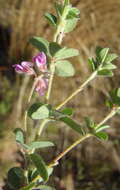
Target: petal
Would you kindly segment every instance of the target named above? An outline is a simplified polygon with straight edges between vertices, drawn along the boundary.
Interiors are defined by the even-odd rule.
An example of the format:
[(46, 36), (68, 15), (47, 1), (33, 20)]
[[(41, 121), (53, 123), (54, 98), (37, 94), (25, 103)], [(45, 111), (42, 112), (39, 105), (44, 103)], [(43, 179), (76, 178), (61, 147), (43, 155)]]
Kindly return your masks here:
[(19, 73), (24, 73), (24, 71), (23, 67), (19, 64), (16, 64), (12, 66), (15, 67), (15, 71)]
[(48, 80), (44, 78), (42, 78), (40, 77), (37, 83), (35, 91), (36, 90), (39, 94), (41, 96), (43, 96), (44, 95), (46, 90), (47, 90), (48, 86)]
[(22, 64), (21, 65), (24, 67), (33, 67), (33, 63), (25, 61), (24, 61), (20, 63)]
[(32, 60), (34, 61), (32, 62), (35, 62), (38, 68), (41, 72), (45, 72), (47, 70), (46, 57), (45, 53), (43, 52), (38, 53), (36, 56), (34, 56)]

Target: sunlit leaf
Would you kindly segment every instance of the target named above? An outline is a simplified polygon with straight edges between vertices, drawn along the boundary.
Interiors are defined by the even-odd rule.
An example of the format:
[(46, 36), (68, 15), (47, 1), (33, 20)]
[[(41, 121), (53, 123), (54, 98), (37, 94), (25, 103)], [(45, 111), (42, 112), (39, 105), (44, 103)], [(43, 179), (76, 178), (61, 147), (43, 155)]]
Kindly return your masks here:
[(74, 76), (75, 72), (73, 65), (68, 61), (64, 60), (65, 61), (58, 61), (54, 64), (56, 64), (56, 67), (55, 71), (57, 75), (63, 77), (67, 77)]

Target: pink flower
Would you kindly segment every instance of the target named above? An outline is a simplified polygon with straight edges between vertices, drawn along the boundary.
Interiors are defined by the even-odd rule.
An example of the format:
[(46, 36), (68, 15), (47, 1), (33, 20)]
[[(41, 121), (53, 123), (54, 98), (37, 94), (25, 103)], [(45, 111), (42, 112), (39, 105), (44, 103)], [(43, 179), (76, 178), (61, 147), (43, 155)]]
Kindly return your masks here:
[(34, 69), (31, 67), (33, 67), (33, 63), (29, 62), (23, 61), (20, 66), (20, 64), (16, 64), (12, 66), (15, 67), (15, 71), (21, 74), (34, 75), (35, 73)]
[(36, 65), (41, 72), (46, 72), (47, 70), (46, 56), (44, 52), (41, 52), (37, 54), (37, 55), (33, 57), (32, 61), (35, 63), (36, 63)]
[(36, 92), (38, 92), (40, 96), (43, 96), (44, 95), (46, 90), (47, 90), (48, 86), (48, 79), (47, 79), (43, 77), (39, 77), (38, 82), (37, 80), (36, 89), (35, 87)]

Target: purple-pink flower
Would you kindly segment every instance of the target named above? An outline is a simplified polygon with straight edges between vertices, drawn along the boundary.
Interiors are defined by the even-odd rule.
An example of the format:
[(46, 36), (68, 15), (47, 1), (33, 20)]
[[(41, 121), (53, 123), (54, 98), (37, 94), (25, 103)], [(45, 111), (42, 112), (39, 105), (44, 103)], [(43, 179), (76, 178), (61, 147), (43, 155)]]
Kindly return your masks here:
[(34, 75), (35, 73), (34, 69), (31, 67), (33, 67), (33, 63), (24, 61), (22, 62), (20, 63), (22, 64), (16, 64), (12, 66), (15, 68), (15, 71), (21, 74)]
[(16, 64), (12, 66), (15, 68), (15, 71), (21, 74), (34, 75), (35, 75), (35, 76), (37, 80), (37, 82), (35, 88), (36, 92), (38, 92), (40, 96), (43, 96), (48, 87), (48, 79), (45, 77), (48, 76), (44, 74), (41, 76), (37, 76), (37, 74), (34, 69), (35, 66), (39, 69), (37, 70), (43, 73), (48, 72), (47, 67), (47, 60), (46, 56), (44, 52), (39, 52), (37, 55), (32, 58), (32, 62), (30, 62), (24, 61), (20, 63), (22, 64)]
[(32, 60), (35, 64), (36, 62), (36, 65), (39, 70), (39, 71), (44, 72), (48, 71), (47, 70), (46, 56), (44, 52), (41, 52), (39, 53), (35, 56), (34, 56)]
[(42, 96), (44, 95), (46, 90), (47, 90), (48, 86), (48, 79), (47, 79), (43, 77), (39, 77), (37, 82), (35, 90), (36, 90), (36, 93), (37, 91), (39, 95)]

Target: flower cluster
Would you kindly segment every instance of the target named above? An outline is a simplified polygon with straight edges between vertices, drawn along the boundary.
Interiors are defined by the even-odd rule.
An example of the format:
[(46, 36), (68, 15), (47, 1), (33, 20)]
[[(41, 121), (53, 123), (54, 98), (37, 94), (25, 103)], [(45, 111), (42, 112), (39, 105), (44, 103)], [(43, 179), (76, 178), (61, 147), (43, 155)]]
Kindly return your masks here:
[[(44, 74), (48, 72), (47, 67), (47, 63), (46, 54), (45, 56), (44, 52), (39, 52), (37, 55), (32, 58), (32, 62), (24, 61), (20, 63), (22, 64), (16, 64), (12, 66), (14, 67), (16, 72), (22, 74), (31, 75), (35, 75), (33, 76), (37, 77), (37, 81), (35, 89), (39, 94), (41, 96), (43, 96), (48, 87), (48, 80)], [(37, 74), (34, 68), (36, 67), (38, 70), (38, 71), (42, 72), (42, 75), (41, 76), (37, 76)]]

